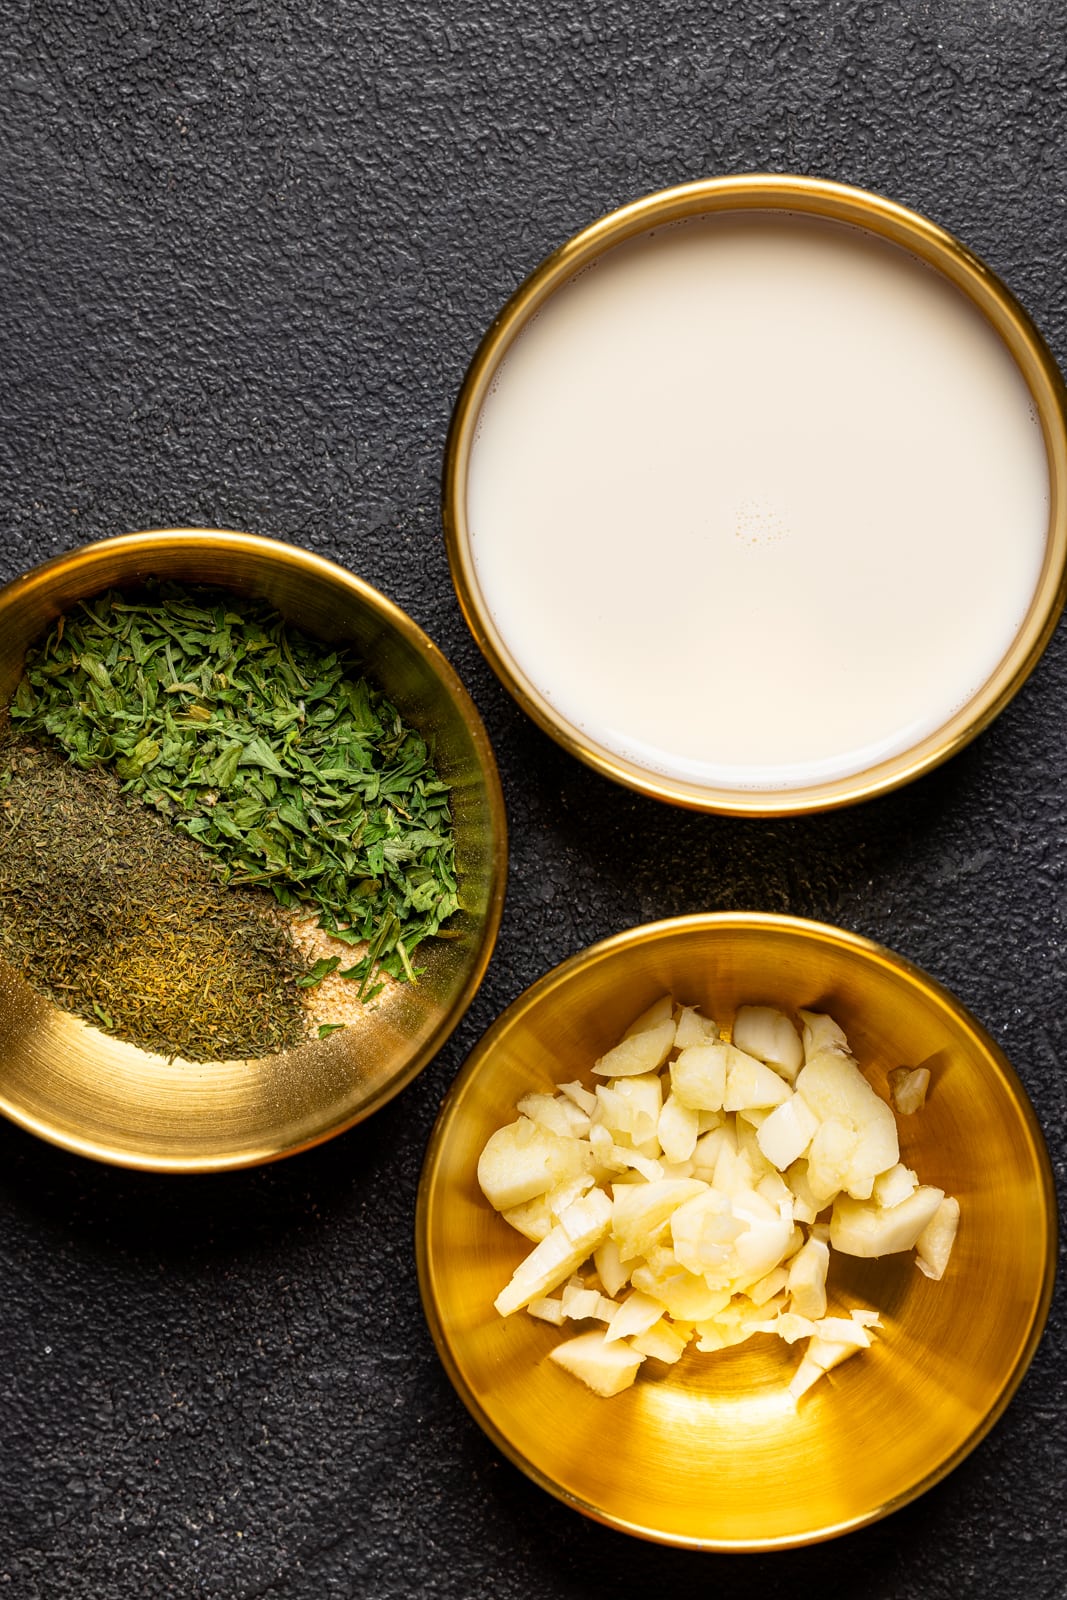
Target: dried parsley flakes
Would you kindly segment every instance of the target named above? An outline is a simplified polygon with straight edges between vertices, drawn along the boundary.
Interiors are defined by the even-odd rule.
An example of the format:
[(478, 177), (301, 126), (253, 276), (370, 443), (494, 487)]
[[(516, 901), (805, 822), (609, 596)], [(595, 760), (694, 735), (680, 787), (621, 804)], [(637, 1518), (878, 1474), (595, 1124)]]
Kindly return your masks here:
[(366, 989), (377, 966), (394, 977), (413, 977), (412, 952), (458, 908), (449, 791), (434, 771), (428, 747), (346, 651), (329, 649), (303, 636), (263, 603), (220, 592), (158, 583), (137, 597), (113, 591), (78, 606), (31, 653), (10, 709), (13, 722), (32, 735), (50, 735), (79, 767), (109, 766), (127, 791), (159, 810), (222, 862), (229, 884), (269, 886), (282, 905), (312, 904), (324, 928), (352, 946), (366, 942), (368, 950), (342, 973)]

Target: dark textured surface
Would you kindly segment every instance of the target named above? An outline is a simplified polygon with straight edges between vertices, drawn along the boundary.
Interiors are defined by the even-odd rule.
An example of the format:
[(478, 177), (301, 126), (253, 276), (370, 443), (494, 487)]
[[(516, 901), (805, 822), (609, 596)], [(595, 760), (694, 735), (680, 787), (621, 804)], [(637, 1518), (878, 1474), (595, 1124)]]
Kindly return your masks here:
[(860, 930), (904, 952), (955, 990), (1006, 1048), (1034, 1099), (1062, 1186), (1067, 1147), (1064, 1053), (1067, 636), (1062, 628), (1025, 691), (975, 747), (911, 790), (851, 813), (790, 823), (737, 823), (678, 813), (615, 789), (570, 761), (520, 716), (467, 636), (449, 581), (437, 514), (439, 464), (450, 405), (479, 335), (504, 298), (548, 249), (607, 209), (659, 186), (726, 171), (799, 169), (872, 187), (928, 213), (986, 257), (1022, 299), (1065, 364), (1066, 23), (1060, 0), (715, 0), (703, 5), (499, 0), (355, 7), (330, 0), (174, 0), (168, 7), (128, 0), (8, 0), (2, 38), (0, 579), (86, 539), (171, 521), (246, 528), (310, 546), (348, 565), (412, 613), (448, 653), (482, 709), (499, 755), (513, 830), (512, 878), (500, 946), (472, 1011), (431, 1068), (372, 1123), (298, 1160), (224, 1180), (165, 1182), (93, 1167), (0, 1126), (0, 1596), (29, 1600), (134, 1597), (556, 1597), (658, 1593), (959, 1600), (988, 1595), (1055, 1600), (1067, 1593), (1067, 1532), (1062, 1511), (1067, 1349), (1061, 1296), (1029, 1376), (996, 1430), (956, 1472), (914, 1506), (838, 1543), (782, 1556), (722, 1558), (660, 1550), (586, 1523), (532, 1486), (486, 1442), (448, 1386), (421, 1318), (411, 1244), (417, 1172), (438, 1103), (472, 1042), (521, 988), (568, 952), (631, 923), (687, 910), (750, 906), (808, 914)]

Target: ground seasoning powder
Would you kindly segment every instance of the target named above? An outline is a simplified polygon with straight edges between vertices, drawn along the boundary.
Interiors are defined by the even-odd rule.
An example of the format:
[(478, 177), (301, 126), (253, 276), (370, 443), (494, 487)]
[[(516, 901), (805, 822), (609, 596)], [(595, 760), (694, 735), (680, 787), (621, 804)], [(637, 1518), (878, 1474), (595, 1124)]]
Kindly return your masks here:
[(295, 980), (304, 969), (269, 893), (223, 886), (199, 847), (138, 801), (126, 802), (114, 775), (105, 769), (80, 770), (59, 752), (10, 738), (0, 745), (0, 954), (36, 990), (96, 1026), (150, 1051), (197, 1061), (254, 1058), (296, 1046), (307, 1038), (307, 1015)]

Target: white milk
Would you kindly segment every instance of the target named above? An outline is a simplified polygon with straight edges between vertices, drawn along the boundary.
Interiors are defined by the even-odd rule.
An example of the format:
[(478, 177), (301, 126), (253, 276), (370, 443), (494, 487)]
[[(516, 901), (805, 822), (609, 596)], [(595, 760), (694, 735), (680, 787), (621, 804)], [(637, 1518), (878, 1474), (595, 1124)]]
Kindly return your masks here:
[(619, 246), (556, 293), (509, 350), (481, 413), (470, 460), (467, 509), (476, 579), (502, 638), (528, 680), (586, 737), (651, 771), (726, 787), (794, 787), (859, 771), (931, 733), (979, 689), (1007, 651), (1033, 596), (1045, 548), (1049, 508), (1048, 462), (1030, 394), (1005, 345), (959, 291), (907, 253), (846, 225), (765, 213), (693, 219)]

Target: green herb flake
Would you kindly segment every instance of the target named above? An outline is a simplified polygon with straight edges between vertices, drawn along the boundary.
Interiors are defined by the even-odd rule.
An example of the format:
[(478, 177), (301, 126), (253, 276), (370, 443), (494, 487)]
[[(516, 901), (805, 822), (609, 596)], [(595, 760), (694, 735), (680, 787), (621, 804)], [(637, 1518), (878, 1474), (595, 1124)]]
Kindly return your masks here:
[(312, 987), (322, 982), (324, 978), (336, 970), (340, 964), (340, 957), (334, 957), (318, 959), (310, 969), (296, 980), (299, 987)]

